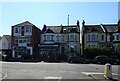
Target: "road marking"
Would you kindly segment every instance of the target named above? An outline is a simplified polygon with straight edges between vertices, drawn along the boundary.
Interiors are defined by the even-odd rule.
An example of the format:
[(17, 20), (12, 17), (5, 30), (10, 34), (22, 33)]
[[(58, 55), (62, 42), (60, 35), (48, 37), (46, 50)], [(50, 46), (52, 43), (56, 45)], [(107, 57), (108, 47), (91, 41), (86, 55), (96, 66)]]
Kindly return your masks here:
[(105, 73), (101, 73), (91, 72), (80, 72), (82, 73), (89, 76), (91, 74), (103, 74)]
[[(2, 72), (0, 72), (1, 76), (0, 76), (0, 81), (6, 78), (7, 76), (8, 75)], [(4, 74), (4, 77), (1, 77), (3, 76)]]
[(45, 77), (45, 79), (62, 79), (62, 77)]
[(49, 80), (54, 81), (52, 80), (61, 81), (62, 79), (62, 77), (44, 77), (45, 81), (51, 81)]
[[(86, 75), (89, 75), (87, 76), (94, 74), (92, 75), (97, 74), (104, 74), (104, 73), (92, 72), (80, 72)], [(113, 75), (117, 75), (119, 74), (113, 73), (111, 74)]]

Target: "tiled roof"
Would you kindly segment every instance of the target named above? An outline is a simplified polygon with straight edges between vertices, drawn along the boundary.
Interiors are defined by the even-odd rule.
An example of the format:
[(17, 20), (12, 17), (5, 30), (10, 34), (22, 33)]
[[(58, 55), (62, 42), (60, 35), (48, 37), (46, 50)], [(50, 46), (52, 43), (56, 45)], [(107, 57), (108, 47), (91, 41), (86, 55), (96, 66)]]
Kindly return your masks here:
[(44, 32), (47, 33), (55, 33), (50, 29), (49, 28)]
[(61, 29), (61, 26), (46, 26), (53, 31), (55, 33), (60, 33)]
[(78, 33), (77, 28), (72, 28), (67, 32), (72, 33)]
[[(75, 32), (79, 30), (77, 30), (77, 25), (64, 26), (60, 25), (62, 26), (44, 26), (42, 32), (43, 34), (46, 30), (45, 29), (50, 29), (55, 33), (62, 33), (73, 32), (74, 29)], [(45, 28), (45, 27), (46, 27), (47, 28)], [(76, 29), (76, 30), (75, 31), (75, 29)], [(67, 31), (64, 31), (65, 30)]]
[(105, 29), (107, 32), (117, 32), (118, 30), (118, 25), (116, 24), (102, 24), (102, 25)]
[(13, 26), (24, 26), (28, 25), (29, 26), (33, 26), (33, 24), (28, 21), (26, 21), (19, 24)]
[[(63, 26), (63, 30), (67, 30), (65, 31), (63, 31), (63, 33), (67, 33), (67, 32), (71, 33), (76, 33), (76, 30), (78, 33), (77, 25), (72, 25), (68, 26)], [(75, 32), (73, 32), (73, 31), (74, 31)]]
[(101, 26), (99, 25), (85, 25), (84, 28), (85, 28), (85, 32), (104, 32)]

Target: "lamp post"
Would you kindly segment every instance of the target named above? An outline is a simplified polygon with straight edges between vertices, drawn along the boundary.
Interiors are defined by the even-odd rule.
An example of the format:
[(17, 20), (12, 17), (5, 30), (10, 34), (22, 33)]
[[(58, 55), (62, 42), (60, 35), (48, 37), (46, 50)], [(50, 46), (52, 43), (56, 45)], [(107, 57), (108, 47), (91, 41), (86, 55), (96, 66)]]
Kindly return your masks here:
[(38, 57), (40, 54), (40, 44), (38, 44)]
[(74, 46), (70, 46), (72, 54), (72, 57), (75, 53), (74, 49), (75, 47)]
[(110, 47), (112, 51), (112, 55), (114, 51), (113, 41), (114, 39), (113, 34), (114, 33), (110, 32)]

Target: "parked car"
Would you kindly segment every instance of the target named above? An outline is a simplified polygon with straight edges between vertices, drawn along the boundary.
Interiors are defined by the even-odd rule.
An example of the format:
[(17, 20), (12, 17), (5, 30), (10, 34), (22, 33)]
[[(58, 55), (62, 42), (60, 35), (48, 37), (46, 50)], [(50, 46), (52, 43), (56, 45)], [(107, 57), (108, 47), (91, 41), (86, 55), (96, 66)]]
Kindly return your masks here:
[(68, 58), (68, 62), (71, 63), (87, 63), (87, 60), (81, 57), (77, 56), (71, 56)]
[(110, 58), (109, 57), (104, 55), (99, 55), (101, 56), (96, 56), (95, 58), (95, 62), (98, 64), (103, 64), (110, 63)]
[(91, 64), (89, 63), (93, 64), (96, 63), (95, 59), (87, 59), (87, 63)]
[(0, 53), (0, 61), (7, 61), (8, 60), (8, 56), (5, 54)]
[(110, 63), (113, 64), (120, 64), (120, 58), (117, 56), (113, 55), (111, 56), (110, 57)]

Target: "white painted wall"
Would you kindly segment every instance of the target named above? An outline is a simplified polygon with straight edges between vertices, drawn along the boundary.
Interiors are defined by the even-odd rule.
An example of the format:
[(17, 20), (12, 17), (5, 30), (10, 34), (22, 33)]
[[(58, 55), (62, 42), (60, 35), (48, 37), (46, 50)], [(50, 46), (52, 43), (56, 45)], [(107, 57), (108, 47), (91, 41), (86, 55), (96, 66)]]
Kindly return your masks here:
[(11, 49), (10, 43), (6, 38), (4, 35), (0, 41), (0, 49)]

